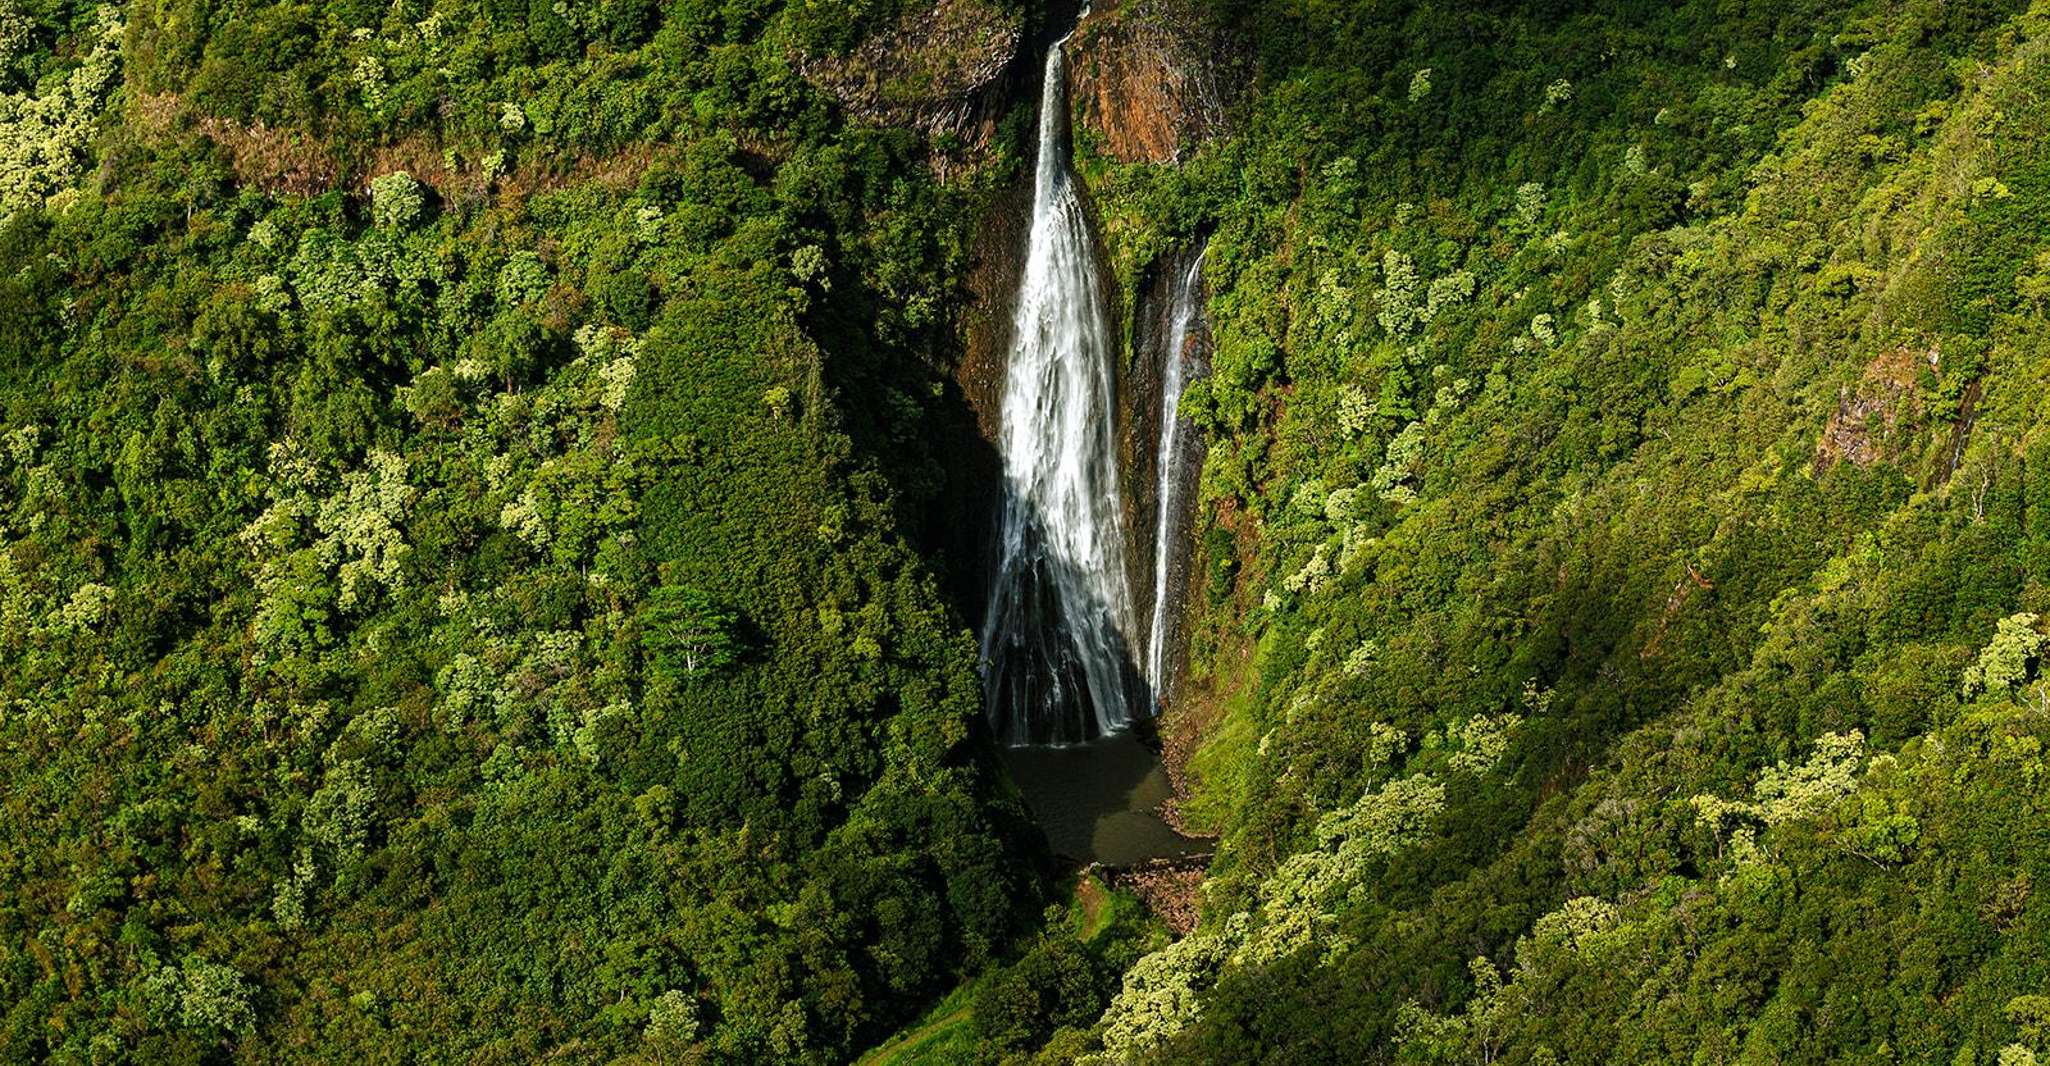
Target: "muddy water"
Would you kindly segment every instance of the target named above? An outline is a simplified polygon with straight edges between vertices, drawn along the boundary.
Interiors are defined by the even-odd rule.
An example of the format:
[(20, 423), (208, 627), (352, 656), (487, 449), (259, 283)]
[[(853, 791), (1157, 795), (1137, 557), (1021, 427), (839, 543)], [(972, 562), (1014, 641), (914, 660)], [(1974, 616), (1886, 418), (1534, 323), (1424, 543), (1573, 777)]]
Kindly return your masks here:
[(1077, 861), (1124, 865), (1154, 858), (1201, 854), (1209, 851), (1212, 843), (1180, 836), (1154, 812), (1173, 792), (1158, 755), (1127, 730), (1083, 744), (1060, 747), (1004, 748), (1000, 754), (1056, 854)]

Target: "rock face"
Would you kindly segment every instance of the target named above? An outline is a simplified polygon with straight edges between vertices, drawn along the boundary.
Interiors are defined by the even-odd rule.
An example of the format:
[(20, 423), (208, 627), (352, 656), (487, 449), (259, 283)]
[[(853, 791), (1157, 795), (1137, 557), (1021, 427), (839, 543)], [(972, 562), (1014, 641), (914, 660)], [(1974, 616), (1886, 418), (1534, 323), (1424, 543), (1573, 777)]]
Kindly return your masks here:
[(1919, 416), (1915, 393), (1918, 364), (1925, 359), (1934, 368), (1941, 356), (1934, 348), (1924, 355), (1899, 348), (1877, 358), (1866, 367), (1857, 385), (1841, 390), (1838, 405), (1817, 442), (1813, 465), (1819, 474), (1840, 461), (1863, 467), (1900, 456), (1906, 435)]
[(916, 128), (934, 138), (953, 137), (970, 147), (980, 148), (989, 142), (1003, 107), (1007, 105), (1006, 79), (1023, 41), (1022, 15), (1007, 12), (990, 0), (939, 0), (929, 9), (913, 8), (890, 29), (873, 35), (844, 57), (801, 57), (799, 65), (807, 79), (839, 100), (853, 115), (873, 123)]
[(1144, 904), (1180, 937), (1193, 932), (1198, 923), (1201, 892), (1211, 856), (1202, 856), (1157, 859), (1126, 867), (1094, 865), (1084, 872), (1095, 875), (1116, 888), (1132, 891), (1139, 896)]
[(1102, 0), (1080, 24), (1069, 44), (1072, 74), (1071, 94), (1081, 126), (1095, 137), (1101, 150), (1119, 162), (1172, 163), (1185, 158), (1198, 144), (1223, 129), (1229, 86), (1245, 79), (1229, 76), (1235, 50), (1193, 0)]
[(1202, 245), (1193, 243), (1164, 252), (1140, 275), (1133, 310), (1131, 355), (1120, 381), (1120, 403), (1125, 419), (1124, 458), (1133, 542), (1130, 550), (1147, 614), (1145, 667), (1156, 703), (1173, 701), (1173, 677), (1179, 673), (1190, 568), (1191, 514), (1205, 449), (1202, 436), (1184, 421), (1169, 435), (1165, 416), (1188, 384), (1207, 374), (1209, 337), (1205, 309), (1206, 297), (1199, 270)]

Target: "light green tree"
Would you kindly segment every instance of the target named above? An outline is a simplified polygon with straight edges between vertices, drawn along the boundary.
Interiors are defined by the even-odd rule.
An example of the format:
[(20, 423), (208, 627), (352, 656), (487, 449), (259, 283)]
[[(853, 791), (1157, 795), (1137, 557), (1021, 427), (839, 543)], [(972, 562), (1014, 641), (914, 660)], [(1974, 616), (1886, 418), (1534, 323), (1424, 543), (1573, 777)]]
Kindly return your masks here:
[(188, 955), (176, 966), (162, 966), (145, 979), (141, 996), (150, 1018), (160, 1024), (227, 1031), (236, 1034), (247, 1033), (255, 1028), (256, 1017), (251, 1001), (251, 989), (243, 975), (233, 967)]
[(1518, 221), (1526, 227), (1534, 227), (1544, 215), (1547, 207), (1547, 194), (1545, 185), (1538, 182), (1527, 182), (1520, 185), (1515, 192), (1515, 211)]
[(380, 229), (403, 230), (411, 227), (421, 216), (425, 203), (424, 188), (407, 172), (397, 171), (371, 180), (369, 188), (372, 205), (373, 224)]
[(2009, 695), (2030, 676), (2032, 667), (2047, 639), (2035, 627), (2040, 617), (2035, 613), (2021, 612), (2000, 620), (1993, 638), (1964, 674), (1964, 694), (1968, 697), (1984, 694)]
[(681, 990), (671, 989), (658, 996), (650, 1008), (646, 1032), (647, 1039), (654, 1042), (683, 1044), (696, 1040), (700, 1027), (697, 1003), (694, 997)]
[(1762, 773), (1754, 788), (1754, 800), (1759, 816), (1769, 826), (1824, 815), (1855, 791), (1865, 762), (1865, 744), (1862, 732), (1854, 730), (1847, 733), (1829, 733), (1819, 737), (1809, 758), (1797, 767), (1782, 762)]

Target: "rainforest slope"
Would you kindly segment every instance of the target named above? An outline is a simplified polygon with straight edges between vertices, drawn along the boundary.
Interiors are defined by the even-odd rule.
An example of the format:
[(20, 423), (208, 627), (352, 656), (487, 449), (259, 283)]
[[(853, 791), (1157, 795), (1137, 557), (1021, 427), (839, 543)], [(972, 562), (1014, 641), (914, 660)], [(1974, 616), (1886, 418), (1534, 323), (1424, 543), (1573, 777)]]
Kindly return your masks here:
[(922, 135), (852, 123), (798, 69), (896, 17), (902, 5), (414, 0), (312, 4), (252, 0), (0, 1), (0, 757), (0, 1061), (846, 1061), (1004, 947), (1037, 884), (1018, 816), (970, 735), (979, 707), (971, 638), (915, 545), (945, 476), (935, 459), (965, 198), (939, 189)]
[(2050, 603), (2050, 440), (2043, 436), (2050, 272), (2050, 9), (2016, 2), (1437, 4), (1222, 0), (1214, 4), (1127, 3), (1120, 18), (1220, 26), (1258, 70), (1226, 133), (1178, 165), (1124, 161), (1106, 136), (1087, 170), (1122, 277), (1141, 277), (1164, 248), (1207, 240), (1215, 373), (1183, 403), (1210, 437), (1196, 683), (1167, 725), (1200, 741), (1188, 811), (1223, 835), (1196, 933), (1135, 963), (1099, 1020), (1052, 1033), (1041, 1060), (1180, 1062), (2025, 1062), (2050, 1049), (2050, 840), (2049, 697), (2037, 675)]

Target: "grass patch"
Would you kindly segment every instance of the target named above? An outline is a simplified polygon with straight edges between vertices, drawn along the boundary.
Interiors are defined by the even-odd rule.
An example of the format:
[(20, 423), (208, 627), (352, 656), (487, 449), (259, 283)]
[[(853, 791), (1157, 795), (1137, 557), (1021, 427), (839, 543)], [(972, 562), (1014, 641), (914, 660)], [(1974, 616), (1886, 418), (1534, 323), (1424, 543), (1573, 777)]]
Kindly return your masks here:
[(962, 1061), (971, 1053), (975, 1043), (972, 1028), (971, 1009), (978, 980), (960, 985), (914, 1025), (858, 1059), (858, 1066), (941, 1066)]

